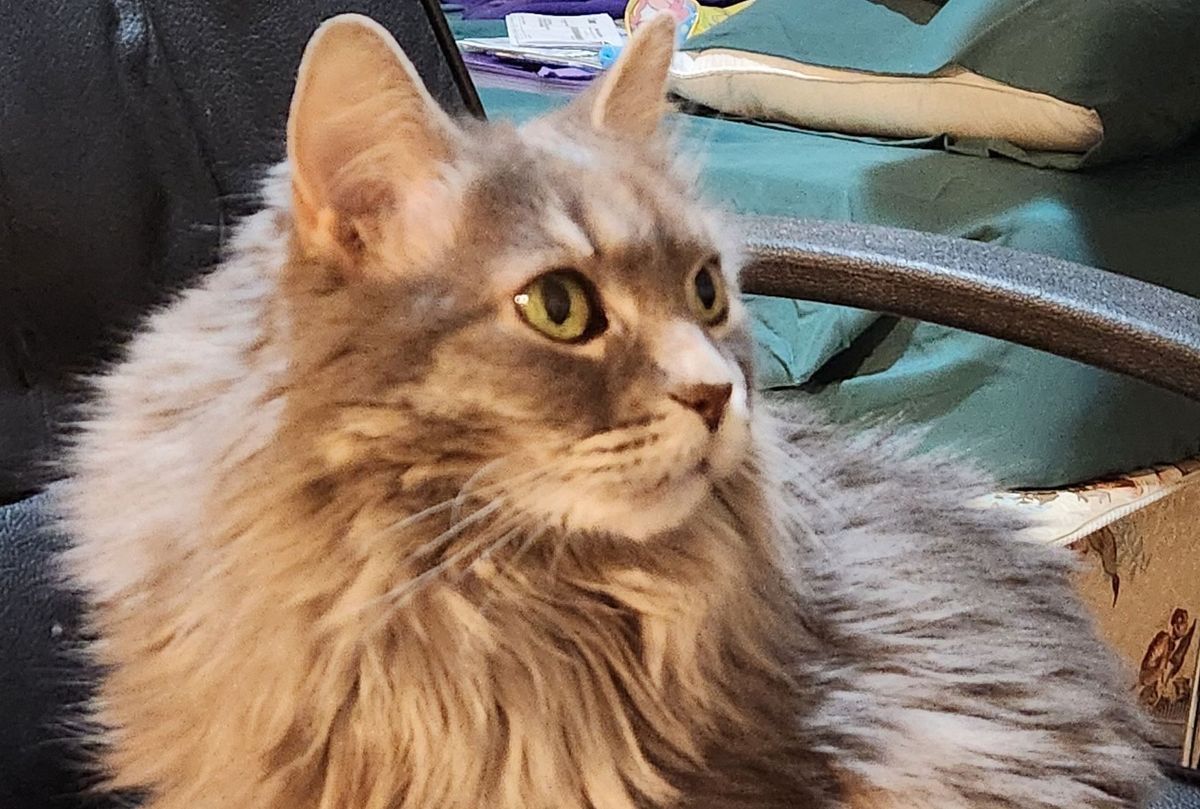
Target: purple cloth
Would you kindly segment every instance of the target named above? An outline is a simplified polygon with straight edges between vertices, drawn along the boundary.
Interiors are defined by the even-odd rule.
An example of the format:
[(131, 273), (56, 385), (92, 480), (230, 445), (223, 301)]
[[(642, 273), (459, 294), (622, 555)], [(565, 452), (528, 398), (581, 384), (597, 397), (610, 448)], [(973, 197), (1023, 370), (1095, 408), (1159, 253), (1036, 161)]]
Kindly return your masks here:
[(596, 71), (589, 70), (575, 67), (561, 67), (543, 66), (538, 71), (537, 75), (541, 78), (549, 78), (579, 81), (586, 81), (592, 79), (597, 75)]
[(555, 88), (575, 93), (584, 88), (598, 73), (580, 68), (540, 66), (532, 64), (518, 63), (487, 54), (463, 52), (464, 61), (477, 81), (485, 77), (493, 79), (488, 85), (523, 90), (543, 88)]
[(522, 12), (556, 15), (579, 15), (603, 13), (616, 17), (623, 16), (628, 0), (465, 0), (462, 4), (464, 9), (463, 14), (464, 19), (503, 19), (507, 14)]
[[(462, 0), (463, 14), (464, 19), (502, 19), (506, 14), (522, 12), (556, 15), (577, 15), (605, 13), (615, 17), (623, 17), (627, 4), (627, 0)], [(703, 0), (702, 5), (720, 7), (732, 5), (741, 0)]]

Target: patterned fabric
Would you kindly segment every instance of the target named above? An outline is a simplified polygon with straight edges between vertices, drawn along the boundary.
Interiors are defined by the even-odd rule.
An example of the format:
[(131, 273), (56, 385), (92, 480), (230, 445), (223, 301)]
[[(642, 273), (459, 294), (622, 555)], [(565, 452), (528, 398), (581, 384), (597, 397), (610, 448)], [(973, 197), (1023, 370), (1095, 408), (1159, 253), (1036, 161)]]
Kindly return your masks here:
[(1074, 486), (1048, 490), (1023, 490), (996, 494), (993, 499), (997, 505), (1015, 505), (1018, 509), (1033, 515), (1037, 525), (1026, 534), (1028, 539), (1046, 544), (1070, 545), (1165, 497), (1190, 482), (1200, 480), (1200, 456)]
[(1102, 633), (1127, 661), (1130, 689), (1158, 726), (1163, 759), (1195, 768), (1200, 764), (1200, 746), (1196, 741), (1196, 691), (1200, 675), (1197, 622), (1200, 612), (1200, 556), (1195, 545), (1196, 514), (1200, 512), (1200, 456), (1063, 489), (1003, 493), (989, 497), (992, 506), (1017, 509), (1033, 515), (1040, 523), (1024, 537), (1038, 543), (1065, 546), (1079, 557), (1078, 589), (1096, 619)]

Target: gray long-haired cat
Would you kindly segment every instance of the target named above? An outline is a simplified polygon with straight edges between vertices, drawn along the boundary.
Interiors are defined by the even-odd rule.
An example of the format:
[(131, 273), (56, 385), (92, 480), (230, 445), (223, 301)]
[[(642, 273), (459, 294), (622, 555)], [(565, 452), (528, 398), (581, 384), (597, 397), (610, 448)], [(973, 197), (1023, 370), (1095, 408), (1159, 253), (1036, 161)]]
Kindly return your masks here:
[(245, 223), (226, 263), (148, 322), (121, 364), (99, 381), (99, 399), (80, 436), (64, 501), (77, 542), (68, 569), (89, 597), (106, 675), (95, 716), (107, 730), (103, 764), (113, 787), (138, 789), (152, 809), (719, 809), (1135, 807), (1154, 777), (1141, 723), (1069, 586), (1062, 554), (1013, 542), (1014, 524), (964, 505), (985, 489), (948, 463), (907, 460), (908, 444), (881, 434), (842, 435), (808, 414), (772, 418), (753, 389), (746, 310), (736, 294), (737, 249), (671, 164), (661, 130), (673, 33), (665, 22), (642, 29), (604, 80), (571, 108), (525, 126), (456, 124), (436, 107), (393, 40), (372, 21), (350, 15), (323, 25), (305, 53), (288, 127), (288, 163), (267, 183), (266, 209)]

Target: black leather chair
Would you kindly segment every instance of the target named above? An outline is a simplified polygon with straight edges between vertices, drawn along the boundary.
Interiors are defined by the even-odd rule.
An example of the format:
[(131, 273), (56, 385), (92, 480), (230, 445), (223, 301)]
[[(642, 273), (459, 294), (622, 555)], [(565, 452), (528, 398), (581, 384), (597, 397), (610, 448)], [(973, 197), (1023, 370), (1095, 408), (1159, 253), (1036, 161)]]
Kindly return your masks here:
[[(281, 157), (281, 133), (294, 71), (304, 43), (319, 21), (339, 11), (367, 12), (395, 32), (441, 101), (455, 108), (471, 102), (438, 49), (418, 0), (295, 0), (252, 4), (239, 0), (6, 0), (0, 3), (0, 453), (0, 809), (79, 809), (112, 805), (88, 792), (89, 782), (70, 717), (87, 694), (91, 673), (71, 655), (82, 639), (77, 601), (56, 583), (54, 556), (66, 541), (54, 529), (48, 496), (39, 493), (53, 477), (54, 439), (80, 393), (73, 381), (107, 360), (140, 314), (210, 265), (228, 223), (255, 205), (251, 194), (258, 172)], [(1090, 268), (963, 241), (883, 229), (775, 220), (749, 222), (755, 256), (744, 278), (748, 290), (872, 308), (980, 331), (1131, 374), (1200, 399), (1200, 308), (1194, 299)], [(1162, 809), (1200, 809), (1198, 794), (1178, 781), (1163, 797)]]

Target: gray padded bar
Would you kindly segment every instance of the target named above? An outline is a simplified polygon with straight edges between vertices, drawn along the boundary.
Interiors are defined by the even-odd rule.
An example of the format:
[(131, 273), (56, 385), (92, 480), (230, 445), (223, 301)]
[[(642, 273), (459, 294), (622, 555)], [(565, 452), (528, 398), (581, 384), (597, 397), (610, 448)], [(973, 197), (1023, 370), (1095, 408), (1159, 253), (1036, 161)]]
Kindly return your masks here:
[(973, 241), (878, 226), (751, 216), (744, 221), (750, 254), (741, 278), (744, 292), (826, 302), (910, 317), (988, 335), (1133, 376), (1200, 401), (1200, 300), (1181, 293), (1089, 266)]

